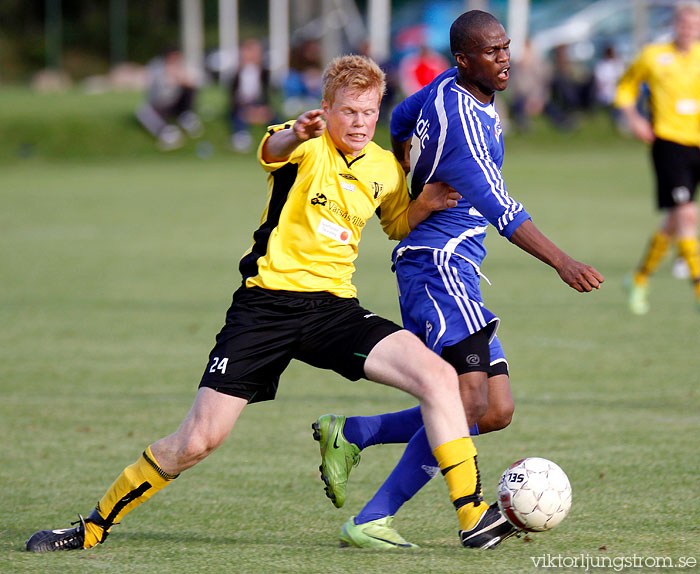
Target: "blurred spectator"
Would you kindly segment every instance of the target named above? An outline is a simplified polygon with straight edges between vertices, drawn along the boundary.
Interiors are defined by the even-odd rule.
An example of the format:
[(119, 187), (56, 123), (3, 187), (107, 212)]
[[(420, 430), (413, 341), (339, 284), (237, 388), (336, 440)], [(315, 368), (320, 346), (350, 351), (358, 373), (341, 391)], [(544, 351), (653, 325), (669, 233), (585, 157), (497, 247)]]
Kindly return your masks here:
[(549, 100), (551, 76), (551, 69), (547, 62), (541, 58), (528, 39), (523, 48), (523, 53), (517, 63), (513, 63), (510, 73), (509, 86), (511, 94), (511, 101), (510, 110), (511, 118), (518, 130), (525, 131), (530, 128), (530, 120), (542, 114)]
[(242, 44), (240, 51), (240, 61), (236, 71), (231, 80), (229, 87), (229, 122), (231, 133), (231, 145), (234, 150), (241, 152), (249, 152), (253, 142), (250, 132), (250, 125), (270, 124), (273, 118), (270, 94), (270, 71), (263, 63), (263, 47), (258, 39), (249, 39)]
[(287, 118), (295, 117), (307, 110), (317, 108), (322, 97), (321, 88), (322, 77), (321, 54), (321, 44), (316, 40), (306, 40), (292, 50), (290, 69), (283, 86), (285, 100), (284, 105), (284, 113)]
[(136, 117), (146, 130), (157, 138), (159, 146), (166, 151), (183, 146), (186, 135), (197, 139), (204, 133), (202, 123), (195, 111), (196, 83), (187, 71), (181, 53), (177, 50), (169, 50), (165, 54), (150, 61), (147, 68), (148, 82), (146, 100), (136, 111)]
[(588, 70), (571, 62), (568, 55), (568, 48), (565, 44), (555, 47), (554, 53), (550, 100), (545, 111), (556, 126), (562, 129), (572, 129), (576, 125), (578, 112), (590, 109), (593, 102), (593, 76)]
[(616, 54), (613, 46), (607, 46), (601, 58), (595, 63), (593, 72), (594, 76), (596, 102), (603, 106), (608, 107), (612, 106), (615, 97), (618, 81), (624, 71), (624, 63)]
[(617, 84), (624, 71), (624, 63), (616, 54), (613, 46), (607, 46), (601, 58), (594, 65), (593, 72), (595, 91), (595, 98), (598, 105), (608, 110), (611, 118), (618, 128), (622, 128), (622, 115), (613, 105), (617, 88)]
[(400, 86), (405, 96), (409, 96), (416, 92), (428, 84), (450, 66), (450, 62), (444, 56), (425, 45), (421, 45), (418, 51), (407, 55), (402, 59), (399, 65), (399, 76)]

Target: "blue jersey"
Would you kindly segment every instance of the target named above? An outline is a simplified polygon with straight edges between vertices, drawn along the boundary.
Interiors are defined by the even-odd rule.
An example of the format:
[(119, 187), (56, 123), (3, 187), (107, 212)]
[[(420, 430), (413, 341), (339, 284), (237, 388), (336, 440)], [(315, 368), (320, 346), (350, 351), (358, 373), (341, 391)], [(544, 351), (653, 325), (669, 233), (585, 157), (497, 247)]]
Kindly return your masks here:
[(413, 196), (428, 182), (446, 182), (462, 195), (457, 207), (434, 213), (413, 229), (395, 250), (395, 258), (407, 249), (428, 249), (446, 251), (469, 261), (478, 271), (486, 252), (483, 242), (489, 222), (507, 239), (521, 223), (530, 218), (523, 206), (508, 195), (501, 173), (504, 149), (500, 119), (493, 103), (483, 104), (456, 82), (456, 67), (443, 73), (430, 84), (398, 105), (392, 114), (391, 135), (400, 142), (412, 137), (411, 153), (412, 191)]

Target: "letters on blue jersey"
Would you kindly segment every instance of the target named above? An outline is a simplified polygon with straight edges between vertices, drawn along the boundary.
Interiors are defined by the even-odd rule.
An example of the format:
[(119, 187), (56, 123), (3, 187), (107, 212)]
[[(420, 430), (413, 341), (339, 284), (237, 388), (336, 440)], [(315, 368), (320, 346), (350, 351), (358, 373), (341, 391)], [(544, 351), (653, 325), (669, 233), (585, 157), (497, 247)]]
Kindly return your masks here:
[(479, 266), (485, 255), (483, 241), (489, 222), (508, 238), (521, 223), (530, 217), (521, 205), (508, 195), (501, 173), (504, 151), (503, 135), (499, 116), (493, 103), (483, 104), (456, 82), (456, 67), (442, 74), (428, 86), (404, 101), (394, 111), (391, 124), (392, 136), (399, 140), (405, 140), (408, 133), (412, 133), (411, 152), (412, 193), (419, 192), (426, 182), (446, 182), (462, 195), (457, 207), (434, 213), (412, 231), (399, 247), (416, 248), (425, 247), (450, 251), (467, 259)]

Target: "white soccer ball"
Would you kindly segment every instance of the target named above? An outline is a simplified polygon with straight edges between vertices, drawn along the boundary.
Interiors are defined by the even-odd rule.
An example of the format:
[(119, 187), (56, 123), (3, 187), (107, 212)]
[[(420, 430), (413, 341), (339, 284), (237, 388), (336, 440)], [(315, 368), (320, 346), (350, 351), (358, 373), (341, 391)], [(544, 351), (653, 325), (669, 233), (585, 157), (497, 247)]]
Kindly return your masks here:
[(537, 532), (551, 529), (561, 523), (571, 509), (572, 493), (568, 477), (558, 465), (549, 460), (536, 457), (522, 459), (514, 463), (505, 470), (499, 481), (497, 498), (499, 507), (508, 520), (517, 528), (527, 531)]

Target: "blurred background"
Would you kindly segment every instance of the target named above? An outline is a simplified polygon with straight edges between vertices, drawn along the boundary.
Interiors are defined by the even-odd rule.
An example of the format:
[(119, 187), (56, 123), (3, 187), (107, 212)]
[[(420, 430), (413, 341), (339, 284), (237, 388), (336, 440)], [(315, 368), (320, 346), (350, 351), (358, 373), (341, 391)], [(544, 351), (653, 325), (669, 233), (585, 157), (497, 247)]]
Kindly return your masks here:
[[(542, 116), (559, 130), (575, 129), (582, 114), (609, 107), (614, 85), (623, 68), (644, 42), (670, 37), (673, 0), (438, 0), (426, 2), (407, 0), (156, 0), (144, 4), (126, 0), (49, 0), (28, 2), (5, 0), (0, 5), (0, 91), (25, 86), (38, 93), (78, 92), (83, 94), (138, 93), (143, 102), (132, 105), (133, 118), (162, 150), (178, 149), (197, 139), (202, 156), (222, 146), (241, 153), (251, 151), (256, 127), (292, 117), (319, 103), (321, 69), (333, 56), (349, 52), (370, 54), (387, 70), (390, 86), (383, 106), (385, 119), (398, 100), (420, 88), (453, 62), (449, 50), (449, 25), (463, 10), (477, 8), (491, 11), (504, 23), (512, 39), (513, 78), (499, 110), (513, 130), (528, 131), (532, 120)], [(41, 144), (25, 136), (13, 153), (32, 154)]]

